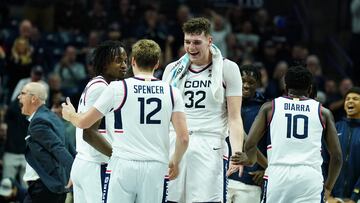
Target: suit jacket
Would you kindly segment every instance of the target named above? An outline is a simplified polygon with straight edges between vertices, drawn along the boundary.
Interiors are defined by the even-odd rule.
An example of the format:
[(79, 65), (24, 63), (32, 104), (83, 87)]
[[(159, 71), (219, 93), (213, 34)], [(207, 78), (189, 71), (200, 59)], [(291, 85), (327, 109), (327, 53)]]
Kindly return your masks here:
[(44, 184), (51, 192), (58, 193), (65, 193), (66, 191), (65, 187), (69, 179), (71, 167), (73, 162), (73, 158), (64, 146), (65, 140), (65, 129), (62, 120), (44, 105), (38, 108), (30, 122), (28, 130), (28, 135), (26, 139), (27, 147), (26, 145), (25, 157), (30, 166), (35, 170)]

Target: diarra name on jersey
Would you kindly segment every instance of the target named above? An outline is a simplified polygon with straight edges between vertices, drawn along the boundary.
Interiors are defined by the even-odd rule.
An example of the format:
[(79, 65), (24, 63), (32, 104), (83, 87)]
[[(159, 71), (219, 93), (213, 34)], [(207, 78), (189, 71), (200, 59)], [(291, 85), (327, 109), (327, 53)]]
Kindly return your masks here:
[(309, 105), (300, 104), (288, 103), (284, 103), (284, 110), (298, 111), (309, 112), (310, 112), (310, 108)]
[(151, 85), (134, 85), (134, 93), (149, 94), (164, 94), (163, 86)]

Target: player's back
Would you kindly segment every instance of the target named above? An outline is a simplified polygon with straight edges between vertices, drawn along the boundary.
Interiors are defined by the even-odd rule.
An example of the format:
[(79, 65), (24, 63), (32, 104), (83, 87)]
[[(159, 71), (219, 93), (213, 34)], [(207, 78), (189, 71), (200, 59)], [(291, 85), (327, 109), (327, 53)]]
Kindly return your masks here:
[(322, 162), (321, 153), (321, 141), (323, 130), (323, 124), (321, 118), (321, 106), (319, 102), (311, 99), (301, 99), (286, 97), (280, 97), (273, 100), (272, 109), (273, 109), (272, 116), (270, 123), (270, 140), (271, 144), (268, 147), (268, 154), (269, 166), (274, 165), (308, 165), (320, 168)]
[(158, 161), (168, 163), (169, 143), (169, 127), (174, 105), (174, 100), (173, 93), (174, 89), (164, 82), (154, 79), (146, 79), (134, 77), (135, 78), (129, 78), (117, 83), (123, 83), (125, 96), (122, 103), (119, 108), (123, 116), (121, 120), (124, 131), (124, 134), (115, 137), (113, 145), (114, 150), (113, 155), (129, 160), (150, 161)]
[[(85, 112), (89, 110), (89, 109), (95, 102), (104, 90), (108, 85), (108, 84), (102, 76), (97, 76), (88, 82), (80, 98), (78, 106), (78, 112)], [(86, 142), (85, 142), (83, 138), (83, 134), (84, 130), (76, 127), (76, 143), (77, 157), (87, 161), (103, 163), (101, 162), (107, 162), (109, 158), (98, 151)], [(108, 142), (112, 143), (112, 136), (111, 132), (113, 128), (111, 125), (113, 123), (114, 115), (110, 114), (103, 118), (98, 130), (105, 138)], [(106, 126), (105, 124), (111, 124)]]

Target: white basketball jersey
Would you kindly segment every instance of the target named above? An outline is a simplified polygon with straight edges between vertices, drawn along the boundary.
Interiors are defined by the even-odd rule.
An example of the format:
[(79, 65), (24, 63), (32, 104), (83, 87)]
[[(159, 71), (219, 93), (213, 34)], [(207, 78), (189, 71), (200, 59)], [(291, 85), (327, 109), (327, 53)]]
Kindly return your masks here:
[(123, 134), (115, 135), (113, 145), (113, 155), (128, 160), (151, 161), (159, 161), (167, 164), (169, 157), (169, 128), (172, 112), (179, 111), (183, 111), (183, 103), (180, 95), (177, 89), (164, 82), (154, 79), (146, 79), (134, 77), (126, 79), (122, 81), (114, 82), (110, 83), (109, 88), (105, 91), (103, 95), (109, 94), (113, 94), (113, 99), (105, 99), (101, 96), (94, 106), (101, 112), (116, 111), (121, 109), (122, 117)]
[(185, 76), (186, 78), (183, 95), (185, 106), (185, 111), (187, 118), (187, 123), (190, 131), (201, 131), (212, 132), (220, 134), (226, 133), (227, 129), (227, 119), (226, 102), (220, 103), (215, 100), (211, 91), (210, 84), (211, 86), (211, 74), (212, 66), (211, 64), (201, 69), (193, 69), (189, 66), (188, 74)]
[(273, 111), (272, 118), (270, 122), (270, 140), (271, 144), (268, 147), (268, 155), (269, 165), (309, 165), (319, 169), (322, 163), (321, 150), (321, 142), (323, 130), (323, 124), (321, 118), (321, 107), (320, 103), (312, 99), (301, 100), (301, 99), (285, 97), (280, 97), (273, 100)]
[[(78, 112), (84, 112), (88, 111), (90, 107), (92, 107), (95, 102), (100, 96), (101, 94), (108, 85), (102, 76), (98, 76), (89, 81), (82, 94), (79, 101), (78, 108)], [(76, 128), (76, 143), (77, 157), (89, 161), (96, 162), (100, 163), (107, 162), (109, 158), (98, 151), (86, 142), (84, 141), (83, 136), (83, 129)], [(112, 143), (112, 131), (114, 131), (114, 113), (108, 113), (102, 120), (98, 130), (98, 132), (102, 134), (109, 143)]]

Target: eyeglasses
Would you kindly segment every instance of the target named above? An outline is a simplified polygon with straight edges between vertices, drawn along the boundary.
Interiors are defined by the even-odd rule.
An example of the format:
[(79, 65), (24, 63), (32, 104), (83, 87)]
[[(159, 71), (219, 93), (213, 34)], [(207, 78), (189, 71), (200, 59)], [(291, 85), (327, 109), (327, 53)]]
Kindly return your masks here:
[(22, 91), (21, 90), (20, 95), (25, 95), (30, 94), (28, 95), (34, 96), (34, 94), (29, 92), (24, 92)]

